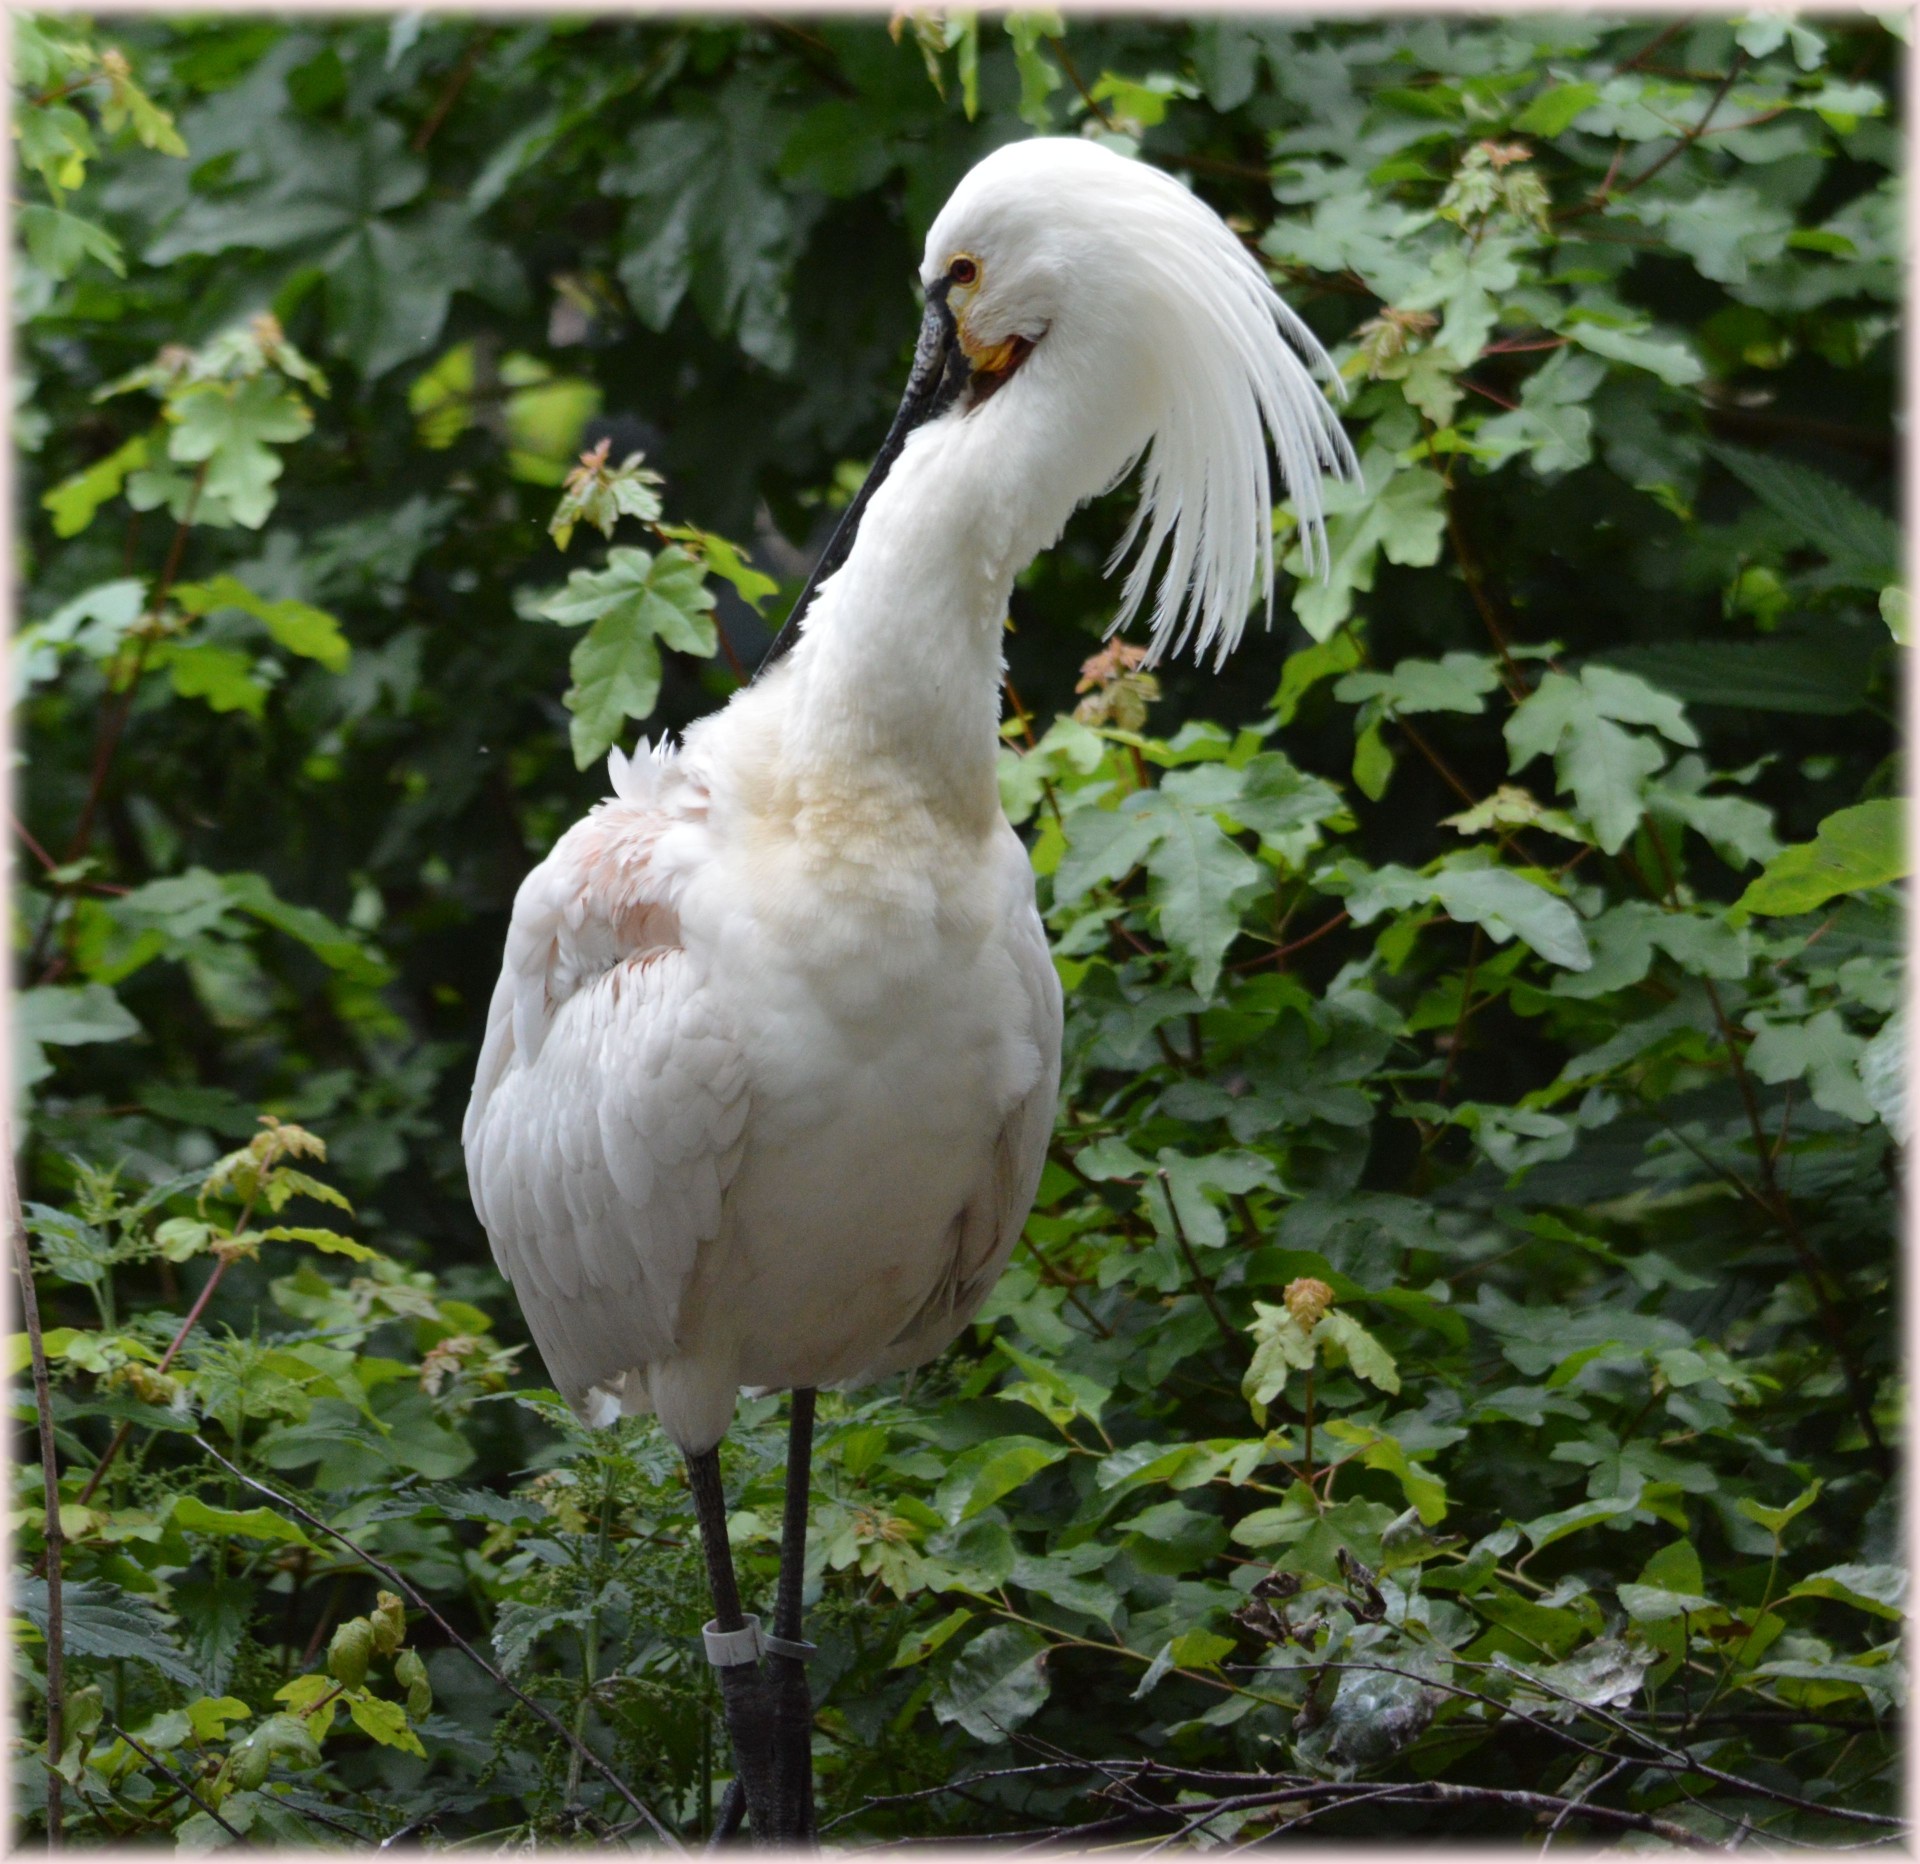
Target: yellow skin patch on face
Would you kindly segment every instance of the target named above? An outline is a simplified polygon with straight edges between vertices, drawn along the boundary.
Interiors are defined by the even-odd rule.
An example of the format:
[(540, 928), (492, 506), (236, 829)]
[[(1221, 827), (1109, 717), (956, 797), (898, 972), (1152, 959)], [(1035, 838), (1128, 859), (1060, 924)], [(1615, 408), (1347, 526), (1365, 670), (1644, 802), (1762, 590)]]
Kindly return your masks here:
[(960, 327), (959, 339), (964, 352), (976, 373), (999, 374), (1007, 370), (1014, 360), (1021, 340), (1017, 335), (1011, 335), (996, 344), (983, 346), (972, 341), (963, 322)]

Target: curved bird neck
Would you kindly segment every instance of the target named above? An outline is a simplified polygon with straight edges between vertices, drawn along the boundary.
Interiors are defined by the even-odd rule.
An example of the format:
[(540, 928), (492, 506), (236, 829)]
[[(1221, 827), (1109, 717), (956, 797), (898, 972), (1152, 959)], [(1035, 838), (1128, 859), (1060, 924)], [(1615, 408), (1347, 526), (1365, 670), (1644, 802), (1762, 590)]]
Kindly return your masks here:
[(1037, 538), (1030, 524), (1010, 520), (1007, 485), (983, 481), (974, 436), (955, 418), (918, 433), (872, 499), (846, 563), (821, 590), (780, 686), (782, 761), (800, 791), (840, 801), (865, 794), (904, 812), (915, 809), (985, 834), (999, 814), (995, 770), (1003, 663), (1003, 626), (1014, 575), (1064, 522), (1065, 511)]

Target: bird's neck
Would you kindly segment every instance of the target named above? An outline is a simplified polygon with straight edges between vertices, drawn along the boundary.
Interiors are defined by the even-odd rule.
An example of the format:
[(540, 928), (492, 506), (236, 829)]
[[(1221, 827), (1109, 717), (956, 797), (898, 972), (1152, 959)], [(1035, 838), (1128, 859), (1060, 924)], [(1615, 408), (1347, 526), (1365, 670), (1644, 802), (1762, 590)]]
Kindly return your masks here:
[(999, 817), (995, 772), (1007, 605), (1014, 576), (1057, 533), (1069, 510), (1010, 509), (1004, 477), (995, 485), (974, 439), (957, 420), (917, 434), (869, 503), (847, 563), (821, 589), (783, 683), (782, 762), (798, 786), (837, 799), (866, 792), (985, 834)]

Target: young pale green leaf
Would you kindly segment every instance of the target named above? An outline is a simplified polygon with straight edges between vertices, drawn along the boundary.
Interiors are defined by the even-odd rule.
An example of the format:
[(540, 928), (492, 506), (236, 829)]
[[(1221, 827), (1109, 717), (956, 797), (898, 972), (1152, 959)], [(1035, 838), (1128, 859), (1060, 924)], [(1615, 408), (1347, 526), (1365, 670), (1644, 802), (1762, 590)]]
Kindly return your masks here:
[(1756, 1033), (1745, 1060), (1754, 1076), (1770, 1084), (1806, 1079), (1815, 1104), (1859, 1125), (1873, 1120), (1876, 1112), (1861, 1080), (1860, 1063), (1867, 1044), (1848, 1028), (1837, 1011), (1828, 1007), (1802, 1022), (1773, 1021), (1754, 1011), (1745, 1020)]
[(304, 1243), (323, 1253), (344, 1256), (356, 1261), (378, 1260), (378, 1251), (329, 1229), (300, 1226), (273, 1226), (258, 1233), (262, 1241), (287, 1240)]
[(1350, 1314), (1339, 1308), (1325, 1313), (1314, 1328), (1315, 1344), (1323, 1340), (1339, 1348), (1356, 1375), (1384, 1391), (1397, 1394), (1402, 1387), (1393, 1355)]
[(1838, 896), (1880, 886), (1905, 877), (1909, 870), (1902, 803), (1893, 799), (1877, 799), (1841, 810), (1821, 821), (1813, 842), (1792, 845), (1778, 853), (1749, 885), (1735, 905), (1742, 911), (1771, 916), (1791, 916), (1812, 911)]
[(971, 1621), (976, 1614), (971, 1608), (957, 1607), (932, 1626), (906, 1635), (897, 1647), (889, 1667), (895, 1669), (910, 1667), (921, 1662), (938, 1650)]
[(351, 650), (336, 618), (313, 605), (289, 598), (269, 600), (255, 593), (230, 574), (221, 574), (204, 583), (178, 584), (173, 592), (174, 600), (191, 615), (210, 615), (234, 609), (258, 619), (275, 642), (289, 652), (318, 662), (329, 671), (340, 672), (347, 666)]
[(184, 464), (205, 466), (204, 491), (230, 514), (232, 523), (258, 530), (274, 507), (283, 463), (273, 447), (304, 438), (313, 426), (312, 410), (281, 383), (263, 374), (234, 383), (194, 382), (168, 401), (170, 459)]
[(51, 515), (55, 536), (68, 539), (83, 532), (92, 522), (100, 507), (120, 493), (129, 474), (147, 465), (149, 459), (150, 437), (138, 434), (89, 467), (52, 487), (42, 496), (41, 503)]
[(148, 665), (167, 671), (173, 691), (182, 698), (202, 699), (215, 713), (241, 712), (256, 720), (264, 718), (269, 688), (255, 677), (256, 659), (244, 650), (208, 643), (168, 641), (149, 652)]
[(396, 1748), (424, 1759), (425, 1751), (418, 1738), (408, 1726), (406, 1711), (403, 1705), (374, 1696), (364, 1690), (353, 1690), (347, 1696), (348, 1711), (354, 1724), (381, 1745)]
[(602, 758), (628, 721), (650, 717), (657, 700), (661, 676), (660, 646), (705, 657), (718, 650), (718, 633), (711, 615), (715, 597), (704, 585), (702, 566), (677, 545), (653, 555), (634, 546), (617, 546), (602, 571), (575, 571), (562, 591), (541, 604), (537, 613), (566, 627), (590, 626), (586, 638), (574, 648), (571, 660), (573, 683), (564, 700), (573, 715), (572, 742), (577, 767), (583, 770)]
[(312, 1544), (303, 1529), (271, 1508), (262, 1506), (247, 1510), (237, 1510), (210, 1505), (193, 1495), (176, 1498), (170, 1517), (175, 1525), (186, 1530), (221, 1536), (237, 1536), (304, 1546)]

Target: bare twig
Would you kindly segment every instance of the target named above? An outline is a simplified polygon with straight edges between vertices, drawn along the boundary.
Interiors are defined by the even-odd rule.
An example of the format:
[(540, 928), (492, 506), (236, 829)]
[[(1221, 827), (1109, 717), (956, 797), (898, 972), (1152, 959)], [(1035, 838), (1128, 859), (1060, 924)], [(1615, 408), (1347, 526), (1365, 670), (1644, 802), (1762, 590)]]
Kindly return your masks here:
[(235, 1465), (196, 1434), (192, 1439), (196, 1447), (245, 1485), (267, 1498), (271, 1503), (338, 1542), (364, 1564), (407, 1595), (455, 1646), (500, 1689), (511, 1695), (580, 1755), (586, 1765), (603, 1777), (664, 1845), (681, 1854), (684, 1848), (633, 1790), (556, 1716), (516, 1686), (458, 1633), (424, 1594), (400, 1572), (364, 1550), (341, 1531)]
[(1088, 89), (1063, 41), (1058, 36), (1049, 36), (1048, 44), (1061, 63), (1074, 87), (1083, 101), (1105, 129), (1111, 132), (1115, 129), (1114, 123)]
[(1729, 69), (1697, 121), (1683, 131), (1670, 147), (1644, 170), (1615, 191), (1612, 186), (1618, 163), (1594, 195), (1553, 216), (1558, 220), (1571, 220), (1605, 209), (1612, 201), (1624, 198), (1649, 183), (1672, 162), (1691, 148), (1708, 129), (1746, 64), (1746, 53), (1736, 52)]
[(224, 1818), (216, 1808), (201, 1796), (187, 1780), (130, 1734), (108, 1719), (103, 1723), (108, 1732), (124, 1742), (170, 1781), (203, 1812), (240, 1844), (249, 1844), (250, 1840)]
[(433, 108), (411, 140), (410, 147), (414, 154), (423, 153), (444, 122), (472, 76), (481, 55), (492, 34), (491, 27), (482, 29), (474, 35)]
[(47, 1599), (46, 1654), (48, 1776), (46, 1809), (48, 1850), (58, 1850), (62, 1843), (62, 1780), (56, 1769), (62, 1749), (62, 1717), (65, 1690), (61, 1528), (58, 1468), (51, 1407), (51, 1392), (29, 1247), (14, 1164), (11, 1121), (0, 1121), (7, 1143), (6, 1190), (24, 1328), (29, 1340), (43, 1478)]
[(1230, 1351), (1237, 1355), (1245, 1352), (1245, 1341), (1223, 1312), (1210, 1281), (1202, 1271), (1192, 1249), (1179, 1214), (1169, 1173), (1162, 1167), (1158, 1172), (1178, 1247), (1188, 1267), (1196, 1288)]
[[(156, 1375), (165, 1375), (209, 1303), (233, 1257), (222, 1254), (155, 1369)], [(121, 1424), (90, 1476), (79, 1497), (82, 1506), (90, 1500), (124, 1446), (132, 1429), (132, 1419)], [(245, 1232), (254, 1210), (254, 1200), (250, 1198), (242, 1208), (233, 1233), (237, 1237)]]
[[(102, 708), (87, 792), (66, 858), (69, 864), (81, 857), (91, 839), (93, 824), (120, 739), (136, 699), (140, 679), (153, 638), (152, 628), (142, 629), (128, 682), (118, 704)], [(196, 472), (149, 607), (149, 616), (157, 622), (179, 572), (210, 466), (202, 463)]]

